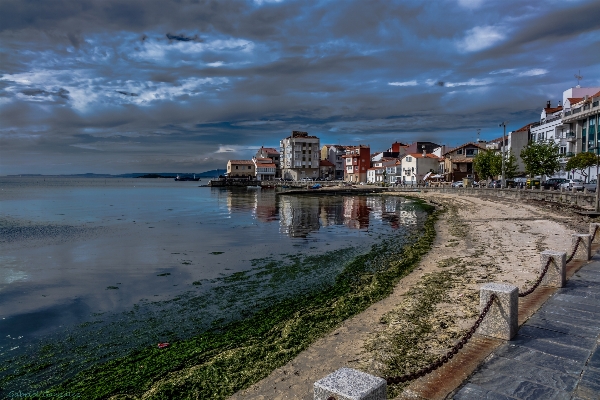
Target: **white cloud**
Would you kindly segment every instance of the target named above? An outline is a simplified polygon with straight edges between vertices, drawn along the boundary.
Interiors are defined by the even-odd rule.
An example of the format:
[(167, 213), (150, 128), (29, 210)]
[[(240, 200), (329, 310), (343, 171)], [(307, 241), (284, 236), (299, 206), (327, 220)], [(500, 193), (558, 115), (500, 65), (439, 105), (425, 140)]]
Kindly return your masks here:
[(500, 30), (500, 28), (492, 26), (479, 26), (468, 30), (464, 38), (457, 43), (458, 50), (463, 50), (469, 52), (478, 51), (492, 46), (500, 41), (504, 40), (505, 36)]
[(417, 86), (417, 84), (418, 84), (416, 80), (410, 80), (412, 81), (396, 82), (388, 82), (388, 85), (395, 86)]
[(533, 69), (519, 73), (518, 76), (522, 77), (523, 76), (535, 76), (547, 74), (549, 71), (544, 69), (536, 68), (537, 69)]
[(513, 73), (517, 70), (515, 69), (501, 69), (503, 70), (498, 70), (490, 72), (489, 74), (508, 74)]
[(223, 61), (216, 61), (218, 62), (207, 63), (206, 65), (210, 67), (219, 67), (225, 64), (224, 63)]
[(449, 82), (445, 83), (445, 86), (449, 87), (468, 86), (483, 86), (491, 84), (494, 81), (490, 79), (470, 79), (469, 81), (459, 82), (453, 82), (455, 83)]

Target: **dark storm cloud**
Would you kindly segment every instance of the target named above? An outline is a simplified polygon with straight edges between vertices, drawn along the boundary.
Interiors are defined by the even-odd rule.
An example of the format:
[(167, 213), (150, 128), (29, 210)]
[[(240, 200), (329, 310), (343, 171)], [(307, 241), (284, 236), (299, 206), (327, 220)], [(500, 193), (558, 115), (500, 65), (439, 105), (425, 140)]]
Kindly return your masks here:
[(174, 35), (167, 32), (166, 36), (169, 40), (173, 40), (187, 42), (192, 41), (201, 42), (202, 40), (196, 35), (192, 37), (189, 37), (182, 34), (178, 34)]
[(274, 146), (292, 130), (305, 130), (320, 136), (323, 142), (343, 143), (359, 140), (380, 151), (394, 141), (429, 140), (450, 144), (463, 139), (473, 140), (477, 128), (482, 128), (482, 138), (498, 137), (497, 121), (514, 120), (513, 130), (539, 118), (540, 107), (550, 98), (554, 103), (572, 83), (572, 76), (580, 67), (587, 86), (599, 85), (597, 48), (597, 1), (535, 3), (488, 1), (447, 0), (431, 3), (400, 1), (268, 1), (214, 0), (164, 2), (97, 0), (39, 2), (27, 0), (0, 1), (0, 135), (3, 166), (20, 164), (18, 155), (35, 148), (43, 160), (67, 158), (73, 166), (94, 164), (127, 172), (138, 165), (167, 167), (190, 163), (206, 169), (222, 168), (228, 158), (250, 158), (259, 145)]
[(124, 91), (116, 90), (117, 93), (122, 94), (126, 96), (135, 96), (133, 97), (140, 96), (136, 93), (133, 93)]

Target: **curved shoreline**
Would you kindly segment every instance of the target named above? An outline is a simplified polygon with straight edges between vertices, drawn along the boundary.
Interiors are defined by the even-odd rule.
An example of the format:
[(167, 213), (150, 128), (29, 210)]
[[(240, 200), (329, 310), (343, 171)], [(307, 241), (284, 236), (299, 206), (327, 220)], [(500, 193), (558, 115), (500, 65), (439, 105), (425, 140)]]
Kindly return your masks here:
[(326, 291), (282, 301), (245, 320), (199, 336), (190, 340), (172, 343), (168, 350), (164, 351), (153, 348), (143, 348), (128, 356), (85, 372), (48, 391), (49, 393), (76, 392), (87, 398), (148, 398), (179, 397), (185, 393), (202, 398), (224, 398), (232, 394), (236, 389), (244, 387), (256, 380), (257, 374), (261, 377), (265, 376), (276, 366), (283, 364), (342, 321), (363, 310), (374, 301), (387, 296), (392, 289), (395, 282), (416, 264), (421, 255), (426, 253), (434, 234), (432, 216), (428, 216), (424, 231), (415, 234), (410, 246), (399, 246), (397, 239), (390, 237), (373, 246), (369, 252), (358, 256), (348, 264), (334, 285)]
[[(332, 333), (320, 339), (288, 364), (275, 370), (270, 376), (247, 389), (237, 393), (230, 399), (312, 399), (313, 382), (342, 367), (351, 367), (376, 375), (394, 371), (385, 361), (397, 356), (390, 347), (398, 337), (410, 331), (404, 315), (416, 306), (407, 294), (429, 278), (461, 266), (467, 268), (468, 274), (456, 278), (455, 286), (443, 291), (442, 301), (438, 301), (434, 311), (427, 319), (432, 330), (422, 337), (418, 346), (424, 356), (441, 354), (465, 328), (471, 324), (478, 308), (478, 285), (489, 281), (506, 282), (522, 287), (527, 285), (537, 273), (538, 252), (546, 247), (562, 251), (570, 247), (572, 228), (586, 226), (583, 219), (575, 220), (566, 212), (558, 213), (531, 205), (516, 204), (498, 200), (486, 200), (434, 193), (419, 193), (419, 197), (454, 209), (441, 216), (436, 226), (437, 236), (431, 250), (411, 273), (400, 281), (390, 296), (374, 304), (363, 312), (346, 321)], [(391, 389), (388, 395), (392, 398), (402, 394), (406, 385)], [(418, 361), (413, 360), (408, 369), (415, 368)]]

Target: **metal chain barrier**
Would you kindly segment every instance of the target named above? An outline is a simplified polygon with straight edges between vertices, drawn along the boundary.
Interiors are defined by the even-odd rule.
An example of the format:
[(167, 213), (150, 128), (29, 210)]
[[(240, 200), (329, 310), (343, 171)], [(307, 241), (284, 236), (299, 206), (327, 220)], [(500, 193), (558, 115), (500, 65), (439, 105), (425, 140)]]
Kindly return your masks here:
[(524, 297), (532, 293), (539, 286), (548, 270), (551, 263), (553, 259), (553, 257), (549, 257), (549, 258), (540, 276), (532, 287), (528, 290), (522, 293), (518, 293), (518, 297)]
[(437, 369), (447, 362), (468, 342), (475, 332), (490, 309), (494, 300), (498, 297), (494, 294), (491, 294), (490, 298), (476, 321), (467, 334), (455, 345), (451, 349), (448, 353), (432, 364), (415, 372), (400, 376), (383, 378), (387, 380), (387, 385), (397, 384), (414, 380), (428, 374)]
[(578, 237), (578, 239), (576, 243), (575, 247), (572, 253), (566, 261), (566, 264), (568, 264), (574, 257), (578, 249), (579, 245), (581, 241), (581, 237)]
[(594, 231), (594, 232), (591, 238), (591, 243), (593, 243), (595, 237), (597, 232), (598, 232), (599, 227), (600, 226), (596, 225)]

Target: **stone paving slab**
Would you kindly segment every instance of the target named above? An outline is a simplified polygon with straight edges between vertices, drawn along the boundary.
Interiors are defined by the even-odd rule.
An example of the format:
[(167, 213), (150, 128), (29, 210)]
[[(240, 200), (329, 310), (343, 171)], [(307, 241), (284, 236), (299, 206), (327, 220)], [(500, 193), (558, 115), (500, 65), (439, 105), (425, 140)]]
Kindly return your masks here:
[(455, 400), (477, 399), (494, 400), (514, 400), (514, 398), (510, 397), (491, 391), (485, 389), (480, 386), (469, 383), (457, 394), (454, 397)]
[(522, 326), (519, 331), (519, 335), (526, 336), (549, 342), (557, 343), (561, 343), (565, 345), (577, 347), (585, 349), (593, 348), (596, 339), (592, 338), (576, 337), (559, 332), (538, 328), (534, 326)]
[[(539, 384), (561, 391), (565, 391), (569, 392), (574, 390), (578, 381), (577, 377), (554, 370), (541, 367), (524, 362), (516, 362), (513, 360), (502, 357), (493, 357), (478, 374), (478, 379), (489, 379), (499, 374), (520, 378), (524, 380)], [(482, 386), (481, 381), (475, 379), (471, 382)]]
[(600, 400), (600, 263), (596, 256), (593, 261), (585, 265), (571, 277), (564, 288), (559, 289), (520, 329), (516, 336), (493, 352), (479, 369), (453, 397), (458, 400), (483, 399), (513, 399), (524, 400), (543, 399)]

